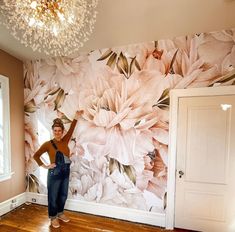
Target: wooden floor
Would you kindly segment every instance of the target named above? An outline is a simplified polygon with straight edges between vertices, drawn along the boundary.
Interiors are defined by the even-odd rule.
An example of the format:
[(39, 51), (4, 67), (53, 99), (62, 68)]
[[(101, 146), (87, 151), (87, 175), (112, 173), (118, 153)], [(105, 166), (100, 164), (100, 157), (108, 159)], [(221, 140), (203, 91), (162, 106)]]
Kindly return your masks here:
[[(47, 215), (47, 207), (34, 204), (28, 205), (23, 205), (7, 214), (2, 216), (0, 222), (0, 232), (47, 232), (52, 231), (75, 232), (141, 232), (152, 232), (169, 231), (158, 227), (150, 226), (137, 223), (133, 223), (121, 220), (118, 220), (105, 217), (96, 216), (88, 214), (69, 211), (66, 211), (66, 215), (70, 217), (71, 221), (67, 223), (60, 222), (61, 227), (57, 229), (52, 228), (49, 223)], [(186, 232), (187, 230), (176, 229), (171, 232)]]

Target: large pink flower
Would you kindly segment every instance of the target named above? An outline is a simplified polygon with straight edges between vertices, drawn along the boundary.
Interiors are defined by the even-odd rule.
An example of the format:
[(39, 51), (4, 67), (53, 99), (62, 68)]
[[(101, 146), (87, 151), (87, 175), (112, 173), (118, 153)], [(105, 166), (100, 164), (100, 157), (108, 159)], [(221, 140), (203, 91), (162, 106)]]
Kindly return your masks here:
[(198, 53), (200, 58), (202, 58), (207, 66), (216, 66), (219, 70), (222, 75), (223, 75), (232, 70), (235, 66), (235, 29), (229, 29), (231, 30), (226, 30), (215, 32), (208, 33), (204, 33), (200, 35), (201, 42), (199, 46), (198, 47)]
[[(135, 168), (134, 169), (128, 168), (127, 175), (131, 178), (137, 179), (143, 177), (146, 173), (144, 157), (150, 152), (154, 151), (155, 147), (154, 140), (159, 140), (159, 143), (164, 143), (168, 144), (168, 133), (165, 133), (168, 120), (167, 111), (159, 108), (157, 103), (165, 90), (171, 87), (171, 80), (158, 72), (152, 71), (146, 71), (134, 72), (132, 76), (128, 79), (112, 70), (107, 65), (94, 74), (85, 76), (79, 89), (79, 96), (74, 95), (67, 98), (66, 104), (73, 104), (77, 101), (80, 109), (85, 111), (83, 119), (79, 120), (76, 134), (77, 136), (76, 140), (82, 145), (85, 151), (85, 158), (91, 160), (100, 171), (105, 163), (109, 165), (108, 161), (112, 158), (122, 165)], [(148, 189), (161, 198), (165, 191), (166, 177), (156, 176), (154, 170), (149, 170), (146, 185), (141, 190)], [(120, 182), (124, 173), (114, 170), (110, 177), (119, 176), (114, 180), (117, 186), (124, 188), (124, 185)], [(94, 200), (94, 193), (100, 188), (97, 182), (86, 196), (90, 196)], [(71, 114), (71, 109), (64, 107), (65, 104), (61, 106), (66, 114)], [(155, 188), (150, 188), (152, 182)], [(77, 191), (81, 191), (79, 185)], [(164, 172), (166, 168), (162, 166)], [(123, 184), (126, 183), (123, 178)], [(164, 182), (163, 185), (160, 181)]]
[(235, 54), (234, 41), (234, 30), (229, 30), (229, 31), (209, 33), (203, 33), (199, 35), (178, 37), (172, 40), (159, 40), (156, 48), (149, 53), (144, 66), (144, 69), (153, 70), (151, 69), (157, 70), (161, 73), (167, 75), (170, 79), (174, 78), (174, 88), (204, 87), (213, 84), (219, 77), (228, 73), (235, 67), (234, 59)]
[[(135, 73), (127, 80), (123, 75), (115, 73), (108, 66), (99, 71), (101, 73), (95, 73), (93, 77), (87, 76), (83, 80), (82, 84), (79, 88), (79, 98), (71, 96), (70, 101), (74, 102), (79, 101), (79, 108), (84, 110), (84, 119), (93, 124), (93, 127), (103, 128), (104, 132), (105, 142), (104, 154), (108, 154), (108, 156), (117, 160), (124, 165), (133, 165), (136, 154), (138, 157), (138, 151), (137, 147), (141, 145), (135, 143), (139, 135), (147, 130), (157, 122), (159, 117), (157, 107), (153, 107), (161, 96), (164, 90), (169, 87), (169, 79), (165, 78), (157, 72), (150, 72), (144, 71)], [(96, 141), (89, 140), (89, 144), (96, 143)], [(83, 135), (81, 132), (80, 140), (82, 140)], [(146, 147), (147, 152), (150, 147)], [(65, 114), (70, 114), (69, 112), (65, 112)]]
[(79, 77), (84, 75), (86, 73), (88, 61), (87, 55), (82, 55), (78, 57), (71, 59), (72, 58), (60, 57), (53, 58), (37, 61), (39, 62), (38, 69), (38, 74), (41, 80), (45, 81), (47, 83), (47, 87), (51, 90), (52, 89), (56, 86), (61, 88), (67, 93), (68, 93), (72, 90), (78, 85), (79, 85), (80, 78)]

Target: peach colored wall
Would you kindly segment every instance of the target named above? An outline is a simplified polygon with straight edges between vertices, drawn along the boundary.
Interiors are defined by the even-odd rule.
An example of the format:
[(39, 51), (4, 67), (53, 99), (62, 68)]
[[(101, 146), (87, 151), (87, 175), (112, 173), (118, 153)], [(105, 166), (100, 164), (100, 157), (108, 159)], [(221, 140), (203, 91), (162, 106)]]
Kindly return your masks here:
[(25, 172), (24, 139), (24, 107), (23, 102), (24, 98), (23, 85), (23, 62), (5, 52), (0, 49), (0, 74), (9, 78), (10, 90), (10, 123), (11, 131), (10, 129), (11, 137), (11, 163), (12, 171), (14, 174), (11, 179), (1, 182), (0, 183), (0, 203), (8, 199), (24, 192), (25, 190)]

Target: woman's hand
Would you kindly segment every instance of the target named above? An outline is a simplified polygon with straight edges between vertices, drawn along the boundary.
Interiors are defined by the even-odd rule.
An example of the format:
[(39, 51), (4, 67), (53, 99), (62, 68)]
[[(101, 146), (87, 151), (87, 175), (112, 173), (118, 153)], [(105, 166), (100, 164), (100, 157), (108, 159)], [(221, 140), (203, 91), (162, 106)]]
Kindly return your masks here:
[(43, 164), (42, 167), (46, 169), (52, 169), (56, 167), (56, 165), (57, 164), (53, 163), (49, 165), (47, 165)]
[(76, 111), (74, 119), (78, 120), (80, 116), (84, 113), (84, 110), (78, 110), (80, 111)]

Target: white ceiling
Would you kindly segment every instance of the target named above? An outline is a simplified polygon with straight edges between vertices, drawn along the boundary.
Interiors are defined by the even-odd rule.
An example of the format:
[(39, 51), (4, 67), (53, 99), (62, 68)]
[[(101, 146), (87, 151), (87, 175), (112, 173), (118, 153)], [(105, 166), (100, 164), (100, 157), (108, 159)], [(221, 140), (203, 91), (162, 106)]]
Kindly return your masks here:
[[(97, 21), (93, 32), (90, 39), (80, 51), (89, 51), (93, 49), (112, 47), (160, 39), (171, 38), (177, 36), (201, 32), (219, 30), (235, 27), (235, 0), (99, 0)], [(22, 60), (28, 59), (45, 58), (47, 55), (36, 52), (33, 52), (30, 48), (26, 48), (10, 35), (8, 31), (4, 26), (0, 25), (0, 49), (5, 51)], [(5, 15), (1, 15), (0, 19)]]

